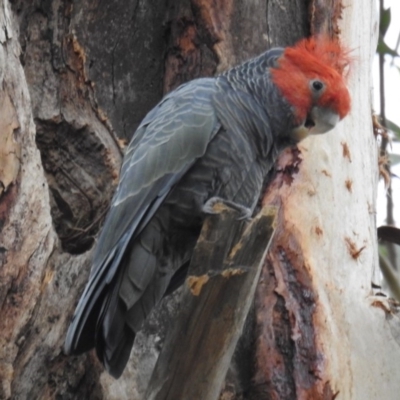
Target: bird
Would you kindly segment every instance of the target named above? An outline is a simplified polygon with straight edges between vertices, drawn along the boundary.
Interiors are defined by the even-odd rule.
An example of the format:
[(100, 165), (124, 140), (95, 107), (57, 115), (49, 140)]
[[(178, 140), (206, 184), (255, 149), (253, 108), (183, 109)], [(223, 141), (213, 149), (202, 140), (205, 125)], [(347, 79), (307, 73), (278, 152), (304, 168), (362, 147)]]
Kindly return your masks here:
[(347, 86), (349, 66), (351, 62), (348, 49), (336, 38), (313, 36), (301, 40), (292, 46), (271, 49), (214, 77), (196, 79), (182, 85), (165, 96), (143, 119), (126, 150), (120, 173), (120, 180), (94, 251), (92, 267), (88, 283), (79, 301), (67, 332), (64, 347), (66, 354), (81, 354), (95, 347), (97, 356), (111, 376), (119, 378), (128, 361), (135, 337), (152, 310), (165, 295), (183, 283), (188, 266), (205, 217), (216, 200), (222, 200), (237, 207), (245, 218), (253, 213), (260, 197), (265, 179), (282, 151), (309, 136), (328, 132), (350, 112), (351, 100)]

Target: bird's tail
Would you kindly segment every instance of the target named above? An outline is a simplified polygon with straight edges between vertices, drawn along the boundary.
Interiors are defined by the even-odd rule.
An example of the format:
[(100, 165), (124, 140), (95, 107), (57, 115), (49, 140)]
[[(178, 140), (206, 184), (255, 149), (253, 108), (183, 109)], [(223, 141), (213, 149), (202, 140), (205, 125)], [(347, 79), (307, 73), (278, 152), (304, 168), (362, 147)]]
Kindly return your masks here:
[(108, 292), (105, 297), (97, 321), (95, 340), (96, 353), (99, 359), (103, 364), (108, 372), (115, 378), (119, 378), (123, 371), (129, 359), (135, 336), (135, 332), (126, 324), (126, 307), (121, 300), (119, 294), (123, 273), (119, 273), (113, 286)]
[(123, 277), (123, 271), (119, 271), (110, 283), (104, 286), (100, 293), (92, 293), (87, 288), (81, 298), (70, 326), (67, 333), (64, 349), (67, 354), (73, 354), (77, 355), (85, 352), (95, 347), (99, 359), (104, 365), (106, 369), (113, 377), (118, 378), (122, 373), (128, 361), (135, 337), (135, 333), (126, 323), (126, 318), (127, 310), (119, 295), (120, 288)]
[(165, 258), (159, 249), (163, 248), (163, 243), (165, 236), (158, 218), (153, 218), (141, 233), (124, 248), (125, 253), (121, 258), (119, 252), (115, 251), (107, 257), (104, 264), (92, 275), (79, 303), (67, 334), (65, 349), (67, 354), (79, 354), (96, 347), (97, 356), (102, 362), (109, 373), (116, 378), (121, 375), (128, 361), (136, 332), (140, 330), (144, 321), (163, 297), (173, 274), (173, 257)]
[[(109, 373), (116, 378), (120, 376), (128, 360), (135, 336), (135, 332), (127, 326), (125, 322), (126, 308), (118, 294), (123, 276), (123, 267), (115, 275), (110, 274), (115, 264), (122, 264), (126, 261), (120, 257), (114, 257), (114, 250), (91, 276), (87, 286), (78, 304), (67, 333), (64, 348), (65, 353), (77, 355), (84, 353), (95, 347), (99, 358)], [(111, 280), (107, 279), (112, 276)]]

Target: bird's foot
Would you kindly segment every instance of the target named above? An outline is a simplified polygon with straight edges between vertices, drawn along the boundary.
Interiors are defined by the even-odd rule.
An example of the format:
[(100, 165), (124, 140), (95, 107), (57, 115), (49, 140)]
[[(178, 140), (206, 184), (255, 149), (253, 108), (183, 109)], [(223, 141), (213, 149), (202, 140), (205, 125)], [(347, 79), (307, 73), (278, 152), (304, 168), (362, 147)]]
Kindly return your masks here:
[(221, 204), (235, 210), (239, 213), (237, 220), (250, 220), (252, 215), (252, 211), (251, 209), (239, 204), (216, 196), (211, 198), (204, 204), (202, 209), (205, 214), (216, 214), (220, 211), (216, 205)]

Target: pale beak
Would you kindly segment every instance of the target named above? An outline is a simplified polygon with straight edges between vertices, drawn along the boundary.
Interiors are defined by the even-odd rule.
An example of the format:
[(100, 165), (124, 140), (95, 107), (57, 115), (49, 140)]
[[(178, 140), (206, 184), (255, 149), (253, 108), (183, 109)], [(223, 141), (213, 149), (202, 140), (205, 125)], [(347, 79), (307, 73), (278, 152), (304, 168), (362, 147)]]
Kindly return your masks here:
[(340, 119), (339, 115), (329, 108), (325, 108), (314, 106), (312, 109), (305, 122), (305, 127), (309, 129), (309, 134), (313, 135), (325, 133), (333, 129), (339, 121)]
[(295, 128), (291, 133), (292, 138), (298, 141), (302, 140), (310, 135), (314, 135), (326, 133), (334, 128), (340, 119), (339, 115), (333, 111), (329, 108), (325, 108), (317, 106), (314, 106), (309, 114), (302, 124)]

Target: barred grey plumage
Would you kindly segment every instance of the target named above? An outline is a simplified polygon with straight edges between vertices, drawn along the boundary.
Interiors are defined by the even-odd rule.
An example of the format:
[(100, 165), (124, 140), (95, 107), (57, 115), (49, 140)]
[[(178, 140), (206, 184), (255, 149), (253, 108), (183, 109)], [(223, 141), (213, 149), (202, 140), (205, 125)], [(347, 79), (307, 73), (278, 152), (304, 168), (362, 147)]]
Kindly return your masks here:
[(254, 210), (265, 178), (280, 151), (298, 140), (291, 134), (299, 125), (292, 107), (271, 80), (269, 67), (277, 67), (277, 60), (283, 53), (284, 49), (272, 49), (258, 57), (230, 70), (215, 78), (198, 79), (183, 85), (165, 97), (145, 118), (137, 130), (127, 150), (121, 170), (120, 181), (104, 226), (97, 244), (89, 282), (81, 298), (67, 334), (65, 349), (67, 353), (79, 354), (95, 346), (99, 357), (111, 375), (118, 378), (124, 369), (130, 354), (135, 335), (152, 309), (162, 298), (168, 288), (177, 284), (174, 274), (189, 261), (204, 218), (203, 205), (211, 198), (217, 196)]

